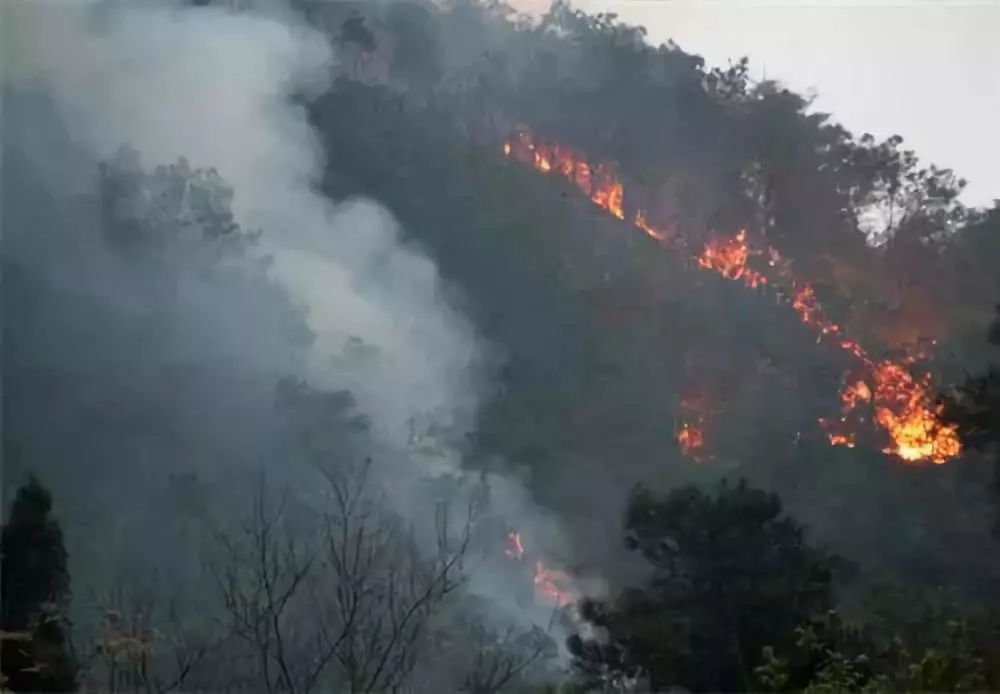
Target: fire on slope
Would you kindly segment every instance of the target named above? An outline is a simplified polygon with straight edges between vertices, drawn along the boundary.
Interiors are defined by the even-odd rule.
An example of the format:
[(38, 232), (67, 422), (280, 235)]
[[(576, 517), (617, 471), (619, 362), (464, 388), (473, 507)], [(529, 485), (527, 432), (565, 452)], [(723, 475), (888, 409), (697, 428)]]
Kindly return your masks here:
[(683, 394), (680, 401), (680, 426), (677, 436), (677, 440), (683, 454), (697, 462), (702, 462), (708, 460), (712, 457), (706, 447), (706, 436), (711, 414), (711, 403), (707, 393), (696, 388), (689, 388)]
[[(710, 240), (694, 259), (699, 267), (717, 272), (727, 279), (740, 282), (752, 289), (770, 286), (798, 315), (801, 321), (817, 333), (817, 342), (826, 341), (851, 356), (858, 364), (844, 383), (841, 393), (842, 415), (838, 421), (820, 420), (832, 445), (855, 446), (858, 428), (867, 420), (862, 404), (867, 402), (873, 414), (870, 419), (888, 435), (889, 444), (882, 450), (905, 461), (943, 463), (957, 456), (961, 450), (956, 427), (941, 420), (941, 407), (934, 404), (929, 374), (914, 376), (904, 365), (888, 359), (872, 359), (860, 344), (846, 337), (840, 327), (826, 316), (811, 285), (791, 279), (786, 271), (776, 271), (770, 279), (761, 271), (751, 267), (751, 258), (767, 255), (766, 265), (774, 269), (782, 265), (780, 253), (771, 246), (764, 251), (751, 249), (746, 230), (740, 230), (735, 236)], [(572, 182), (598, 206), (619, 219), (624, 220), (624, 186), (609, 163), (591, 165), (584, 156), (561, 144), (549, 144), (537, 139), (530, 131), (522, 130), (504, 144), (504, 154), (547, 174), (554, 172)], [(669, 230), (656, 227), (649, 222), (644, 211), (637, 210), (632, 221), (633, 225), (655, 240), (686, 253), (685, 241)], [(698, 451), (703, 445), (703, 433), (693, 424), (685, 424), (677, 436), (684, 452)]]
[[(541, 559), (535, 559), (533, 574), (533, 582), (535, 598), (538, 602), (552, 607), (561, 608), (575, 603), (578, 597), (578, 593), (570, 576), (562, 570), (547, 567)], [(507, 556), (519, 562), (524, 561), (525, 555), (525, 549), (521, 534), (513, 530), (508, 534), (504, 551)]]
[(763, 274), (750, 268), (748, 264), (750, 253), (746, 238), (746, 230), (740, 230), (733, 238), (710, 242), (696, 259), (700, 268), (714, 270), (727, 279), (742, 281), (748, 288), (755, 288), (767, 285), (767, 279)]

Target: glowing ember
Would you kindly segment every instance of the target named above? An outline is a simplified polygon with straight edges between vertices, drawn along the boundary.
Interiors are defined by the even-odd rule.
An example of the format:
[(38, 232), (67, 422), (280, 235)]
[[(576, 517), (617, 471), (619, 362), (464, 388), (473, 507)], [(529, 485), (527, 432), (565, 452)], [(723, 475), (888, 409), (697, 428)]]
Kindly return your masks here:
[(700, 452), (704, 445), (704, 434), (700, 428), (685, 423), (682, 426), (677, 438), (683, 454), (697, 461), (702, 460)]
[(864, 381), (860, 380), (852, 384), (846, 383), (841, 392), (842, 401), (846, 409), (853, 410), (861, 402), (866, 402), (872, 400), (872, 392)]
[(818, 321), (822, 321), (819, 305), (813, 289), (810, 285), (805, 285), (797, 290), (793, 298), (792, 307), (800, 316), (805, 323), (812, 325)]
[(702, 462), (711, 458), (706, 449), (706, 432), (712, 412), (710, 399), (706, 393), (696, 389), (689, 389), (683, 395), (680, 402), (680, 412), (681, 426), (677, 436), (677, 441), (683, 454), (697, 462)]
[(539, 559), (536, 564), (533, 580), (535, 588), (536, 600), (557, 607), (562, 607), (574, 603), (576, 599), (576, 592), (571, 579), (565, 572), (555, 569), (546, 568)]
[(507, 536), (507, 543), (504, 550), (505, 554), (509, 557), (519, 560), (524, 556), (524, 549), (520, 534), (517, 532), (510, 532)]
[(645, 213), (641, 210), (637, 210), (634, 221), (634, 225), (652, 238), (659, 241), (665, 241), (667, 238), (667, 233), (650, 225), (646, 220)]
[[(855, 444), (854, 436), (851, 434), (843, 434), (831, 431), (828, 435), (831, 445), (843, 445), (849, 448), (854, 448)], [(825, 424), (827, 420), (821, 420), (821, 424)]]
[[(560, 608), (574, 603), (578, 597), (578, 593), (570, 576), (562, 570), (546, 567), (542, 560), (536, 559), (532, 578), (536, 602)], [(504, 552), (506, 556), (517, 561), (523, 561), (525, 554), (525, 550), (520, 532), (513, 531), (507, 534)]]
[[(804, 323), (816, 332), (818, 342), (829, 336), (830, 342), (859, 361), (861, 378), (847, 379), (841, 393), (842, 415), (840, 421), (819, 420), (832, 445), (855, 446), (856, 434), (847, 427), (866, 420), (857, 411), (861, 403), (870, 402), (874, 415), (870, 418), (888, 434), (891, 444), (883, 450), (906, 461), (945, 462), (961, 453), (961, 445), (953, 426), (943, 423), (939, 408), (933, 405), (928, 374), (917, 379), (898, 363), (872, 360), (860, 344), (843, 336), (840, 327), (826, 316), (811, 284), (793, 281), (776, 284), (760, 271), (750, 267), (751, 260), (758, 255), (766, 257), (766, 265), (776, 271), (778, 279), (787, 280), (787, 266), (777, 249), (770, 246), (763, 252), (755, 252), (748, 240), (746, 230), (740, 230), (734, 237), (710, 241), (695, 259), (700, 268), (714, 270), (727, 279), (741, 282), (750, 289), (773, 285)], [(610, 164), (591, 165), (583, 156), (564, 146), (538, 143), (530, 132), (520, 131), (514, 139), (504, 144), (504, 153), (546, 174), (554, 171), (574, 184), (598, 206), (620, 219), (624, 219), (624, 187)], [(678, 441), (683, 451), (689, 455), (704, 447), (704, 434), (698, 421), (684, 421), (678, 434)], [(655, 240), (683, 249), (671, 233), (650, 224), (644, 211), (637, 209), (633, 222), (636, 227)]]

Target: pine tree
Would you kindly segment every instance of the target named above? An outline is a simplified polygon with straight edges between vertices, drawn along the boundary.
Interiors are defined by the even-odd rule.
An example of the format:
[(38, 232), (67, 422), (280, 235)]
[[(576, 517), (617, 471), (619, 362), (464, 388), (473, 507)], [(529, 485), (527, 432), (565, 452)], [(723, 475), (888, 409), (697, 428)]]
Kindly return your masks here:
[(76, 689), (76, 668), (66, 640), (64, 615), (70, 592), (67, 558), (60, 526), (50, 515), (52, 499), (48, 490), (33, 476), (18, 491), (12, 505), (8, 522), (2, 529), (2, 562), (0, 566), (2, 627), (2, 670), (5, 687), (15, 691), (68, 692)]

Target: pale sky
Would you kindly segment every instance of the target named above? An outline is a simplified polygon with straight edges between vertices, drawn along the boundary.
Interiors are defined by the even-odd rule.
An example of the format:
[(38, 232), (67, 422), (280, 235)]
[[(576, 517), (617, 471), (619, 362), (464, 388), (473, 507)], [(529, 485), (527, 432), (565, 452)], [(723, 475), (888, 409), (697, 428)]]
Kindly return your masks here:
[[(970, 204), (990, 205), (1000, 194), (1000, 0), (960, 1), (897, 0), (872, 2), (816, 0), (758, 2), (749, 0), (573, 0), (573, 5), (588, 12), (615, 12), (625, 22), (646, 26), (650, 42), (658, 45), (670, 37), (686, 51), (702, 55), (710, 65), (724, 66), (728, 59), (748, 55), (755, 77), (778, 79), (799, 92), (817, 94), (814, 109), (827, 112), (857, 134), (868, 131), (881, 138), (898, 132), (923, 160), (951, 168), (970, 182), (963, 199)], [(547, 9), (550, 0), (514, 0), (513, 4), (527, 12)]]

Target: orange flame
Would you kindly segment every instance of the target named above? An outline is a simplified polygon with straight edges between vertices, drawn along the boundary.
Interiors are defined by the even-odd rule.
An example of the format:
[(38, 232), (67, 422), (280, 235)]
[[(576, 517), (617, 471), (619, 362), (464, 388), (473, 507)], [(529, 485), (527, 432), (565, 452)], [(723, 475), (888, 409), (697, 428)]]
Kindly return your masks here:
[(727, 279), (734, 280), (742, 280), (747, 287), (754, 288), (766, 285), (767, 281), (764, 275), (749, 268), (747, 264), (749, 257), (749, 248), (746, 241), (746, 230), (740, 230), (732, 239), (714, 242), (707, 244), (703, 252), (697, 259), (699, 266), (705, 269), (713, 269)]
[(888, 435), (891, 443), (882, 450), (905, 461), (915, 462), (926, 460), (940, 464), (957, 456), (962, 451), (956, 425), (944, 423), (941, 418), (941, 406), (934, 406), (930, 400), (929, 373), (917, 379), (900, 365), (890, 361), (873, 362), (865, 358), (863, 362), (866, 378), (872, 382), (873, 388), (864, 380), (847, 380), (841, 390), (842, 416), (838, 422), (822, 421), (831, 444), (854, 447), (855, 436), (844, 431), (855, 422), (863, 422), (868, 414)]
[(943, 423), (941, 419), (942, 406), (932, 406), (929, 396), (929, 373), (918, 380), (898, 364), (886, 361), (874, 365), (875, 392), (873, 400), (875, 404), (875, 419), (892, 437), (892, 445), (883, 450), (907, 461), (931, 460), (936, 463), (943, 463), (959, 454), (961, 447), (956, 425)]
[[(536, 602), (557, 607), (563, 607), (574, 603), (578, 597), (578, 593), (570, 576), (564, 571), (553, 568), (547, 568), (542, 560), (536, 559), (532, 578)], [(517, 561), (523, 561), (525, 550), (521, 535), (518, 531), (511, 531), (507, 535), (504, 552), (506, 556)]]
[[(855, 446), (856, 434), (844, 429), (860, 402), (869, 401), (874, 405), (874, 420), (889, 436), (891, 444), (882, 450), (905, 461), (943, 463), (959, 455), (961, 446), (955, 427), (942, 421), (940, 408), (933, 405), (929, 374), (916, 378), (900, 365), (887, 360), (879, 362), (872, 360), (861, 345), (843, 335), (840, 327), (826, 316), (811, 284), (792, 281), (790, 291), (778, 290), (805, 325), (817, 332), (817, 342), (830, 335), (838, 338), (833, 344), (859, 361), (865, 378), (846, 381), (841, 393), (842, 415), (840, 423), (819, 420), (832, 445)], [(521, 130), (515, 139), (504, 144), (504, 152), (546, 174), (555, 171), (578, 187), (597, 205), (619, 219), (624, 219), (624, 187), (610, 164), (591, 165), (583, 156), (564, 146), (537, 143), (532, 133)], [(752, 251), (744, 228), (731, 238), (710, 241), (695, 259), (700, 268), (714, 270), (727, 279), (741, 282), (749, 288), (776, 286), (763, 273), (748, 266), (752, 257), (766, 254)], [(677, 438), (685, 453), (698, 450), (704, 443), (703, 433), (696, 424), (684, 423)], [(657, 241), (679, 245), (671, 234), (650, 224), (644, 211), (636, 210), (633, 225)], [(783, 259), (777, 249), (767, 246), (767, 266), (778, 269)], [(867, 384), (874, 383), (874, 392)]]
[(667, 233), (664, 231), (651, 226), (647, 221), (643, 210), (637, 210), (634, 221), (634, 225), (650, 237), (658, 241), (666, 241), (667, 237)]
[(624, 194), (624, 186), (614, 173), (613, 167), (609, 164), (603, 164), (593, 167), (584, 159), (570, 149), (560, 145), (550, 145), (536, 141), (530, 133), (522, 131), (513, 142), (509, 141), (504, 144), (504, 156), (515, 156), (518, 160), (531, 165), (537, 170), (546, 174), (554, 171), (573, 183), (582, 191), (598, 206), (620, 219), (625, 219), (623, 206)]
[(711, 414), (709, 396), (705, 393), (694, 389), (690, 389), (681, 397), (680, 406), (681, 427), (677, 435), (677, 441), (683, 454), (697, 462), (702, 462), (712, 457), (706, 451), (706, 430)]
[(682, 426), (677, 438), (682, 450), (683, 454), (697, 461), (703, 460), (700, 451), (704, 445), (704, 435), (702, 429), (696, 426), (685, 423)]

